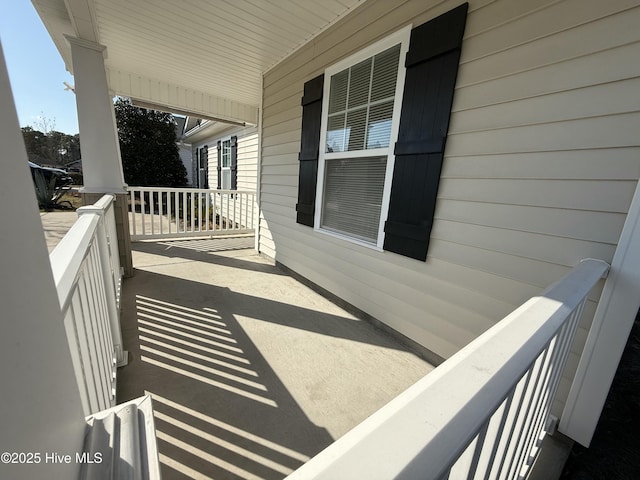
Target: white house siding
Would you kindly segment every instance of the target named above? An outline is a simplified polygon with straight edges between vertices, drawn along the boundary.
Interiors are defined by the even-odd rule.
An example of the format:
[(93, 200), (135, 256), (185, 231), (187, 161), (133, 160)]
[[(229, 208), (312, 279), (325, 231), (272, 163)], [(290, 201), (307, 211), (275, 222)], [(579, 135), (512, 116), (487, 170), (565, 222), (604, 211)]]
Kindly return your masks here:
[(186, 170), (187, 174), (187, 184), (191, 187), (193, 184), (193, 180), (192, 157), (192, 150), (191, 145), (185, 144), (178, 144), (180, 159)]
[(258, 134), (257, 127), (252, 126), (248, 127), (236, 127), (214, 135), (199, 139), (193, 143), (193, 149), (199, 149), (206, 145), (208, 146), (208, 179), (209, 187), (215, 189), (217, 185), (217, 142), (227, 140), (232, 136), (237, 136), (238, 142), (238, 152), (237, 159), (238, 163), (237, 186), (237, 190), (244, 190), (255, 191), (257, 180)]
[[(246, 127), (235, 127), (197, 140), (193, 144), (194, 151), (206, 145), (208, 146), (208, 180), (209, 188), (215, 189), (217, 185), (217, 142), (227, 140), (232, 136), (237, 136), (237, 190), (255, 192), (257, 181), (258, 135), (258, 131), (256, 125)], [(256, 205), (247, 204), (245, 200), (237, 198), (228, 205), (226, 196), (223, 200), (219, 199), (215, 200), (219, 212), (235, 211), (234, 219), (246, 218), (246, 214)], [(249, 226), (254, 222), (252, 214), (249, 219), (243, 222), (243, 227)]]
[(237, 134), (238, 140), (237, 160), (238, 164), (237, 187), (238, 190), (256, 191), (257, 180), (258, 136), (258, 132), (256, 127), (251, 127), (245, 129)]
[[(640, 172), (640, 61), (640, 1), (471, 0), (441, 181), (427, 262), (421, 262), (387, 252), (382, 253), (322, 234), (295, 222), (301, 121), (300, 101), (304, 82), (322, 73), (326, 67), (410, 23), (417, 26), (462, 2), (425, 0), (394, 2), (370, 0), (268, 72), (264, 78), (260, 243), (261, 251), (445, 358), (491, 326), (518, 305), (564, 274), (582, 258), (593, 257), (611, 261)], [(594, 292), (575, 344), (568, 372), (575, 368), (600, 291)], [(560, 386), (562, 398), (570, 386), (567, 379)]]

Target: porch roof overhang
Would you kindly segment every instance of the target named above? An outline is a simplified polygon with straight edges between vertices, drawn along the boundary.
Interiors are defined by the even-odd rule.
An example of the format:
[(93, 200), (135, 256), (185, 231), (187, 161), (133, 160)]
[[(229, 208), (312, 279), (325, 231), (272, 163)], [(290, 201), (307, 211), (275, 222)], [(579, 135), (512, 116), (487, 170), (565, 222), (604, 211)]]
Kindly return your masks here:
[(124, 0), (31, 0), (65, 62), (67, 70), (73, 73), (70, 45), (66, 37), (73, 37), (106, 47), (105, 62), (109, 88), (112, 94), (129, 97), (139, 104), (211, 120), (245, 124), (258, 124), (262, 74), (352, 10), (365, 0), (281, 0), (275, 1), (249, 0), (234, 2), (218, 0), (192, 0), (181, 2), (169, 2), (161, 0), (128, 1)]

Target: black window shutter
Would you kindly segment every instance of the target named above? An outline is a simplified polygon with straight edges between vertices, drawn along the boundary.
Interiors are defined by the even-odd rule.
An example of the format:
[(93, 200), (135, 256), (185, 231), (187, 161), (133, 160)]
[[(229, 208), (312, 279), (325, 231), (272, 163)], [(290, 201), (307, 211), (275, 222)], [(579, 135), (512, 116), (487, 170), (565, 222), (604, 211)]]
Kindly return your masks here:
[(198, 149), (193, 148), (192, 153), (192, 175), (191, 184), (193, 188), (197, 188), (198, 186), (198, 169), (199, 161), (198, 157), (199, 153)]
[(203, 170), (204, 179), (203, 180), (203, 188), (209, 189), (208, 180), (208, 147), (206, 144), (201, 150), (201, 162)]
[(221, 170), (222, 172), (221, 150), (222, 148), (221, 141), (218, 141), (217, 144), (217, 189), (220, 190), (221, 188)]
[(320, 142), (320, 134), (322, 114), (322, 103), (324, 75), (320, 75), (304, 84), (304, 92), (302, 100), (302, 122), (301, 145), (299, 156), (299, 171), (298, 202), (296, 206), (297, 216), (297, 223), (313, 227), (314, 223), (316, 188)]
[(388, 216), (385, 225), (384, 250), (421, 260), (426, 259), (447, 135), (468, 5), (466, 3), (412, 30), (409, 48), (406, 59), (406, 74), (398, 138), (395, 148), (395, 160)]
[(230, 149), (231, 163), (230, 167), (231, 175), (231, 190), (237, 190), (237, 172), (238, 168), (237, 161), (237, 136), (232, 136), (230, 139)]

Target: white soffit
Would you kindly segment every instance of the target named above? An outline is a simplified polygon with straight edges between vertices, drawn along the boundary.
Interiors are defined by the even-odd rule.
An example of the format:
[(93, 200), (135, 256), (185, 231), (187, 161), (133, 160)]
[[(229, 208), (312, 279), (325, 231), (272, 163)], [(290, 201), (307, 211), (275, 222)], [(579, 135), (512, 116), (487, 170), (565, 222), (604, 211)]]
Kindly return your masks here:
[(107, 46), (106, 66), (111, 90), (115, 94), (135, 97), (142, 101), (165, 105), (195, 114), (256, 124), (261, 94), (261, 78), (263, 73), (348, 13), (365, 0), (196, 0), (31, 0), (70, 70), (71, 64), (70, 49), (62, 35), (76, 36)]
[(201, 124), (185, 132), (184, 141), (191, 144), (197, 144), (201, 142), (208, 141), (213, 137), (223, 134), (226, 131), (234, 127), (227, 124), (214, 121), (206, 121)]

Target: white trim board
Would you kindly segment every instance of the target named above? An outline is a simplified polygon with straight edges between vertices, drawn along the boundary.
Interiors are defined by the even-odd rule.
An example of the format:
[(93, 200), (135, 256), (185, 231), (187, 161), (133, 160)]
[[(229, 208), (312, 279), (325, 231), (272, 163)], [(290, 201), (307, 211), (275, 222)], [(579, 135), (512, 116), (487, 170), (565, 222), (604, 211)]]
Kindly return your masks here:
[(588, 447), (591, 441), (631, 329), (640, 305), (640, 181), (636, 188), (611, 266), (593, 321), (587, 340), (559, 425), (559, 431), (583, 445)]

